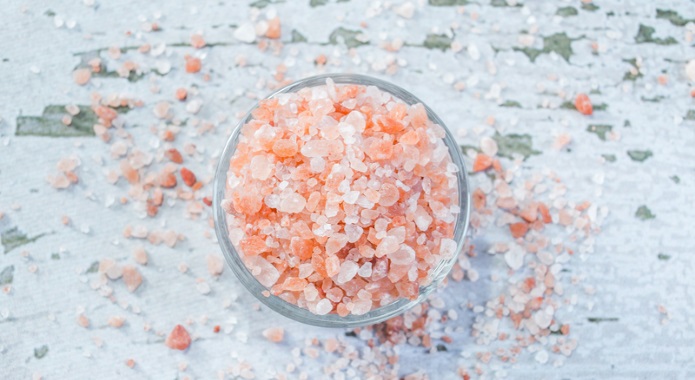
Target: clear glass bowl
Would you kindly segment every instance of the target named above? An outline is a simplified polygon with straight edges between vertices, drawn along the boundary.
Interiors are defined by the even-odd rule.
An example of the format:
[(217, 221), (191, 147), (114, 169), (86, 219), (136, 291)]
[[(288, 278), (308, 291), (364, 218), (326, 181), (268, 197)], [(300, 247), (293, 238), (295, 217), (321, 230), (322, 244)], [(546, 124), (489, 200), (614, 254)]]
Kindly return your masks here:
[[(243, 262), (229, 238), (227, 216), (220, 204), (224, 197), (229, 163), (238, 143), (241, 127), (253, 118), (251, 113), (258, 105), (257, 103), (240, 122), (228, 140), (219, 162), (214, 182), (213, 207), (216, 232), (219, 244), (230, 267), (242, 284), (260, 301), (278, 313), (302, 323), (325, 327), (356, 327), (377, 323), (398, 315), (423, 301), (437, 287), (450, 271), (457, 259), (457, 254), (447, 260), (442, 260), (430, 273), (431, 281), (429, 285), (420, 287), (418, 298), (414, 300), (400, 299), (390, 304), (374, 309), (363, 315), (349, 315), (342, 317), (336, 314), (318, 315), (273, 295), (266, 297), (261, 293), (268, 290), (252, 275)], [(423, 102), (409, 92), (391, 83), (367, 76), (351, 74), (329, 74), (305, 78), (280, 89), (266, 98), (272, 98), (279, 94), (295, 92), (303, 88), (324, 85), (329, 77), (337, 84), (354, 84), (375, 86), (410, 105), (420, 103), (424, 105), (431, 121), (443, 127), (446, 132), (444, 140), (448, 148), (453, 162), (459, 169), (457, 174), (458, 182), (460, 212), (456, 222), (453, 240), (457, 242), (457, 252), (461, 250), (469, 222), (470, 210), (470, 194), (467, 174), (460, 149), (453, 136), (439, 117)]]

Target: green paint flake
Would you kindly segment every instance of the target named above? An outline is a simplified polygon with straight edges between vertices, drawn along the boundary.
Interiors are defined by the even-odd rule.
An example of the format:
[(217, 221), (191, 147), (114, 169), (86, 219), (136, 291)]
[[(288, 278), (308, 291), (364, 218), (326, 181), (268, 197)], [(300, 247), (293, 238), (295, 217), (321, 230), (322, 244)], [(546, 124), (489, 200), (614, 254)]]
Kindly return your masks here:
[(439, 49), (445, 51), (451, 47), (452, 38), (446, 35), (442, 34), (428, 34), (423, 44), (424, 47), (430, 49)]
[(519, 48), (515, 47), (514, 50), (522, 52), (533, 62), (535, 62), (536, 58), (542, 54), (549, 54), (550, 52), (554, 52), (562, 57), (567, 63), (573, 53), (571, 45), (572, 40), (564, 33), (557, 33), (543, 38), (543, 49), (539, 49), (527, 47)]
[(582, 9), (588, 11), (593, 12), (601, 8), (592, 3), (585, 3), (581, 5), (581, 7)]
[(67, 126), (62, 123), (62, 118), (68, 114), (64, 105), (50, 105), (45, 107), (41, 116), (18, 116), (16, 120), (17, 125), (16, 136), (33, 136), (66, 137), (95, 136), (93, 127), (97, 122), (97, 116), (89, 106), (79, 106), (80, 111), (77, 115), (73, 116), (71, 125)]
[(657, 256), (658, 260), (664, 261), (668, 261), (671, 257), (671, 256), (666, 254), (660, 253)]
[(652, 43), (660, 45), (668, 45), (677, 44), (677, 40), (673, 37), (661, 38), (652, 37), (655, 32), (655, 28), (641, 24), (640, 25), (637, 34), (635, 37), (635, 42), (640, 43)]
[(514, 5), (510, 5), (507, 0), (491, 0), (490, 4), (494, 7), (521, 7), (524, 5), (521, 3), (515, 3)]
[(47, 9), (43, 14), (48, 17), (54, 17), (56, 14), (53, 10), (49, 9)]
[(604, 111), (608, 109), (608, 104), (604, 103), (601, 103), (597, 104), (592, 104), (592, 107), (594, 111)]
[(53, 260), (60, 260), (61, 258), (59, 254), (60, 253), (52, 253), (50, 257)]
[(97, 272), (99, 267), (99, 263), (98, 261), (94, 261), (86, 271), (86, 273), (95, 273)]
[[(576, 110), (575, 102), (571, 101), (564, 101), (558, 108), (572, 110)], [(592, 107), (594, 111), (604, 111), (608, 109), (608, 104), (604, 103), (601, 103), (597, 104), (592, 104)]]
[(612, 322), (618, 322), (619, 320), (619, 318), (615, 317), (588, 317), (587, 320), (588, 322), (593, 323)]
[(690, 109), (692, 110), (688, 110), (688, 111), (684, 117), (685, 120), (695, 120), (695, 109)]
[(587, 127), (588, 132), (596, 134), (598, 138), (602, 140), (602, 141), (606, 141), (606, 134), (612, 131), (612, 125), (604, 124), (592, 124)]
[(47, 345), (43, 345), (34, 349), (34, 354), (35, 358), (40, 359), (41, 359), (46, 356), (47, 352), (48, 354), (49, 349)]
[(33, 242), (37, 240), (45, 235), (45, 233), (40, 234), (32, 237), (28, 237), (25, 233), (21, 232), (16, 226), (10, 229), (3, 232), (0, 236), (0, 242), (4, 247), (4, 254), (8, 253), (14, 249), (19, 247)]
[(13, 281), (14, 267), (15, 266), (11, 265), (6, 267), (0, 272), (0, 285), (5, 285), (12, 284)]
[(675, 175), (674, 175), (670, 177), (669, 177), (674, 183), (679, 184), (680, 182), (681, 181), (679, 176)]
[(628, 150), (627, 153), (628, 155), (633, 161), (642, 162), (654, 155), (653, 154), (651, 150)]
[(259, 8), (257, 9), (262, 9), (268, 6), (268, 5), (275, 4), (284, 3), (284, 1), (282, 0), (258, 0), (248, 4), (252, 7)]
[(428, 4), (432, 6), (460, 6), (469, 4), (469, 0), (428, 0)]
[[(634, 81), (639, 78), (643, 77), (643, 75), (639, 69), (636, 58), (631, 58), (633, 59), (623, 59), (623, 62), (629, 63), (632, 67), (633, 65), (634, 71), (630, 70), (625, 73), (623, 77), (623, 80), (627, 80)], [(634, 74), (634, 72), (635, 71), (638, 73)]]
[(679, 14), (675, 11), (671, 10), (657, 9), (656, 12), (656, 19), (666, 19), (672, 24), (676, 26), (684, 26), (688, 23), (691, 22), (695, 23), (695, 19), (685, 19)]
[(310, 0), (310, 1), (309, 5), (312, 7), (323, 6), (327, 4), (328, 2), (328, 0)]
[(498, 155), (502, 157), (513, 158), (514, 155), (519, 155), (523, 156), (524, 160), (533, 155), (538, 155), (542, 152), (533, 149), (531, 136), (527, 134), (513, 134), (503, 135), (496, 133), (493, 137), (498, 146)]
[(291, 42), (294, 43), (301, 43), (306, 42), (308, 41), (306, 37), (296, 30), (294, 28), (291, 33)]
[(653, 219), (656, 217), (646, 205), (642, 205), (636, 210), (635, 215), (635, 217), (643, 221)]
[(359, 40), (357, 37), (362, 34), (360, 31), (347, 29), (342, 27), (339, 27), (332, 32), (329, 36), (329, 44), (338, 45), (342, 41), (349, 48), (355, 48), (363, 45), (367, 45), (369, 43)]
[(448, 350), (446, 346), (442, 344), (437, 344), (436, 346), (436, 350), (439, 352), (448, 352)]
[(477, 147), (472, 145), (468, 145), (462, 144), (460, 147), (461, 151), (464, 155), (467, 154), (467, 150), (472, 150), (478, 153), (481, 152), (480, 148)]
[(522, 108), (520, 103), (517, 101), (512, 100), (508, 100), (501, 104), (500, 103), (500, 107), (517, 108)]
[(604, 161), (609, 162), (611, 163), (616, 162), (617, 159), (615, 155), (613, 154), (603, 154), (601, 156), (606, 160)]

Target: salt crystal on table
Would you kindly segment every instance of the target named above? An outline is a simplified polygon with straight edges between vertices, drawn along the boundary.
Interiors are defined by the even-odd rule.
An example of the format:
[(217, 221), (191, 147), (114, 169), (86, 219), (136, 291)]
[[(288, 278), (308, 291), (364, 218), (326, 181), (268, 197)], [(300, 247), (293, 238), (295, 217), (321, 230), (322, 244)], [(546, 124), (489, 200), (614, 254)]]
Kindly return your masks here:
[(130, 265), (123, 266), (123, 280), (129, 292), (133, 292), (141, 285), (142, 281), (142, 277), (138, 270), (134, 266)]
[(256, 32), (254, 24), (250, 22), (248, 22), (241, 25), (235, 30), (233, 34), (236, 39), (242, 42), (247, 43), (251, 43), (255, 41), (256, 37)]
[(221, 275), (224, 269), (224, 263), (222, 259), (217, 255), (213, 254), (209, 254), (206, 258), (207, 265), (208, 271), (212, 276), (217, 276)]
[(284, 337), (284, 329), (280, 327), (272, 327), (263, 331), (262, 334), (266, 339), (274, 343), (278, 343), (282, 341)]

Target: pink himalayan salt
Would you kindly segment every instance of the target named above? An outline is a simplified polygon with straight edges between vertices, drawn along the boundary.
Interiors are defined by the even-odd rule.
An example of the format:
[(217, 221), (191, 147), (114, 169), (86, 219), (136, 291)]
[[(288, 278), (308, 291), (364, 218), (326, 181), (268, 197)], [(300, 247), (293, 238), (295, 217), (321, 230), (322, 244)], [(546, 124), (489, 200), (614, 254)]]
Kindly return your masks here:
[(329, 81), (327, 85), (282, 95), (283, 99), (264, 99), (252, 113), (252, 119), (241, 128), (238, 145), (229, 163), (227, 186), (222, 206), (227, 213), (231, 241), (250, 272), (273, 294), (318, 314), (359, 315), (401, 298), (416, 299), (419, 287), (429, 284), (429, 273), (444, 255), (455, 255), (456, 245), (451, 245), (458, 210), (455, 174), (457, 170), (442, 139), (444, 131), (430, 121), (422, 105), (407, 105), (376, 89), (357, 85), (336, 85)]
[(181, 350), (181, 351), (185, 350), (189, 347), (191, 342), (191, 338), (187, 330), (180, 324), (175, 326), (171, 333), (167, 337), (165, 341), (166, 346), (172, 349)]
[(221, 275), (224, 269), (224, 263), (222, 259), (217, 255), (211, 254), (206, 257), (208, 272), (213, 276), (217, 276)]
[(133, 258), (135, 262), (141, 265), (147, 265), (148, 263), (148, 258), (147, 253), (143, 247), (138, 247), (134, 249), (133, 254)]
[(131, 265), (127, 265), (123, 267), (123, 280), (129, 292), (133, 292), (141, 285), (142, 281), (142, 277), (137, 268)]
[(265, 329), (262, 333), (262, 334), (266, 339), (270, 341), (270, 342), (277, 343), (281, 342), (284, 338), (284, 329), (280, 327), (270, 327), (272, 328)]

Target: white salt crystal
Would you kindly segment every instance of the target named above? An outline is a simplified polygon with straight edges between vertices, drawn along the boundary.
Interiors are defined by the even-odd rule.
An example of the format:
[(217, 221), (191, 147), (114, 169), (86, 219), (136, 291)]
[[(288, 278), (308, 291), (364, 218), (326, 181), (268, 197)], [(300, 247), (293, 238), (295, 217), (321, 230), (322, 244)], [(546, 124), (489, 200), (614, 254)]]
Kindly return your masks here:
[(254, 24), (250, 22), (248, 22), (239, 26), (234, 32), (234, 37), (241, 42), (250, 43), (254, 42), (256, 38), (256, 30)]
[(321, 315), (325, 315), (329, 313), (333, 308), (333, 306), (329, 300), (327, 299), (323, 299), (317, 303), (316, 306), (316, 314)]
[(345, 225), (344, 229), (349, 243), (354, 243), (359, 240), (359, 239), (362, 235), (364, 231), (365, 230), (361, 227), (355, 224), (347, 224), (349, 225)]

